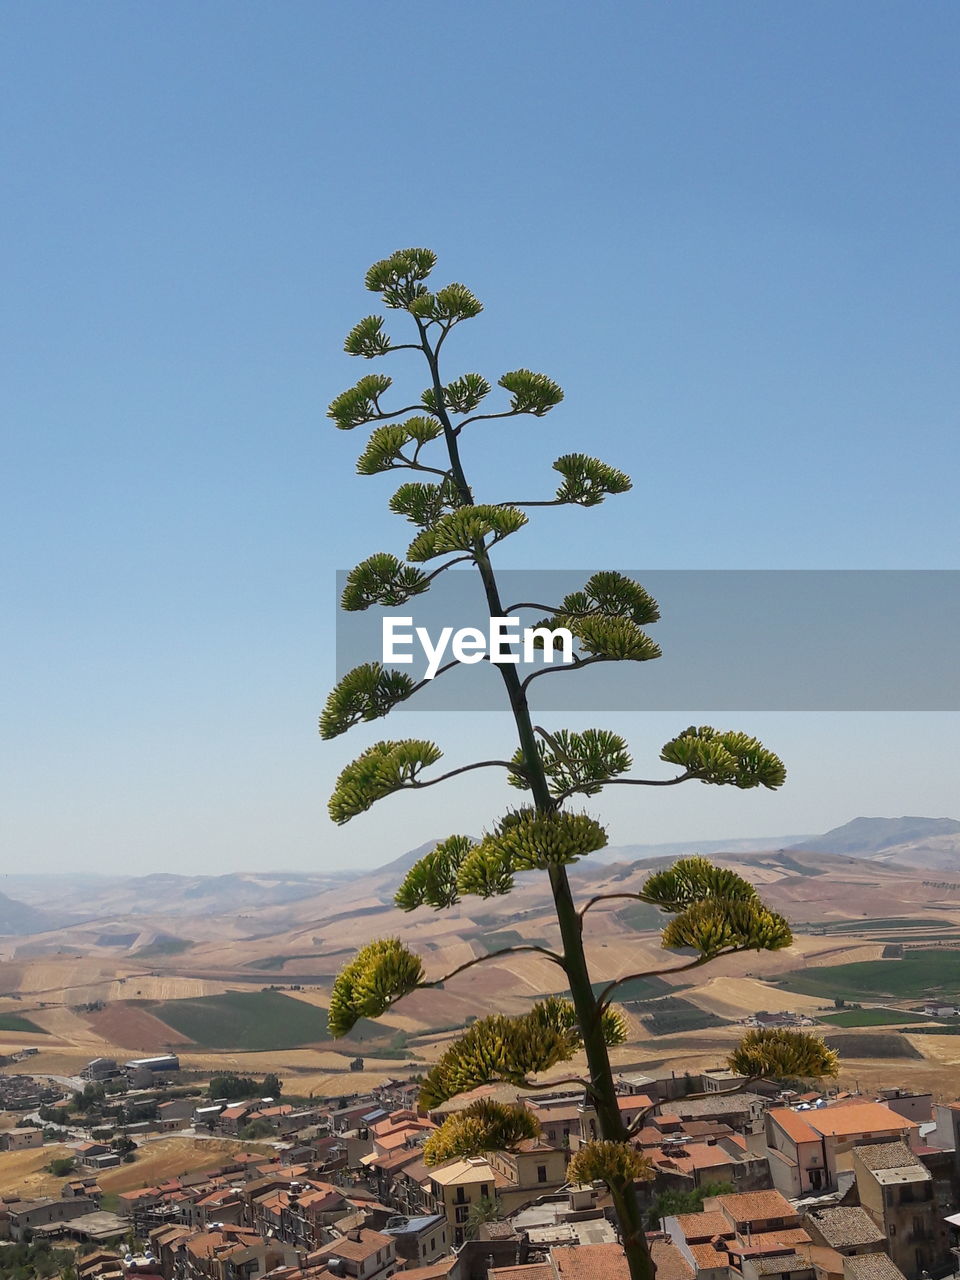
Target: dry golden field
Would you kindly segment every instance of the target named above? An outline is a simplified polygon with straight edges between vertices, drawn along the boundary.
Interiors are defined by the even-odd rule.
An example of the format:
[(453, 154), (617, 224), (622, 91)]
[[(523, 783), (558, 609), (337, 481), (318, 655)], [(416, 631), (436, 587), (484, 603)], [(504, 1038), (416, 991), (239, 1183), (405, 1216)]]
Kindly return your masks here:
[[(395, 1034), (410, 1036), (410, 1057), (429, 1064), (467, 1019), (495, 1012), (520, 1013), (539, 995), (565, 989), (563, 972), (537, 951), (500, 956), (448, 980), (443, 990), (419, 992), (401, 1002), (380, 1020), (385, 1035), (368, 1045), (324, 1043), (266, 1053), (207, 1049), (157, 1019), (153, 1007), (161, 1002), (280, 987), (293, 999), (318, 1008), (327, 1007), (331, 978), (369, 938), (395, 934), (423, 955), (428, 977), (437, 978), (494, 947), (525, 939), (557, 946), (557, 927), (540, 875), (521, 876), (511, 897), (491, 903), (471, 899), (448, 912), (400, 913), (389, 907), (392, 878), (375, 875), (285, 904), (246, 908), (239, 913), (170, 916), (77, 926), (59, 934), (1, 941), (0, 1011), (23, 1014), (48, 1034), (0, 1032), (0, 1054), (31, 1046), (42, 1050), (27, 1066), (7, 1069), (72, 1076), (93, 1056), (124, 1058), (175, 1047), (185, 1068), (209, 1074), (231, 1069), (256, 1076), (277, 1069), (292, 1093), (339, 1094), (406, 1072), (407, 1057), (376, 1057)], [(766, 902), (792, 919), (815, 923), (798, 931), (793, 946), (781, 952), (728, 957), (696, 974), (677, 974), (678, 995), (701, 1009), (733, 1021), (764, 1008), (816, 1013), (824, 1001), (769, 986), (764, 980), (794, 969), (834, 965), (880, 957), (884, 944), (864, 936), (816, 933), (817, 922), (904, 916), (954, 924), (960, 919), (960, 903), (952, 902), (937, 873), (891, 871), (883, 865), (811, 855), (807, 874), (798, 874), (772, 854), (722, 860), (758, 884)], [(671, 964), (655, 932), (637, 932), (622, 920), (623, 901), (600, 903), (586, 916), (585, 939), (592, 978), (598, 982)], [(738, 1032), (735, 1027), (657, 1037), (631, 1012), (631, 1043), (613, 1054), (618, 1063), (648, 1062), (668, 1071), (717, 1064)], [(950, 1037), (910, 1037), (926, 1061), (863, 1064), (861, 1075), (874, 1071), (887, 1082), (909, 1070), (911, 1082), (941, 1081), (960, 1065), (960, 1044)], [(629, 893), (641, 887), (648, 866), (590, 867), (586, 861), (573, 870), (574, 891), (581, 902), (596, 893)], [(137, 936), (137, 949), (164, 932), (189, 941), (188, 949), (143, 959), (120, 947), (100, 944), (108, 930)], [(349, 1073), (349, 1061), (359, 1050), (365, 1061), (364, 1073)], [(907, 928), (903, 937), (923, 941), (923, 929)], [(69, 944), (70, 954), (36, 954)]]
[(46, 1170), (52, 1160), (74, 1154), (68, 1147), (50, 1144), (41, 1148), (15, 1152), (0, 1152), (0, 1196), (18, 1195), (22, 1198), (39, 1197), (56, 1194), (64, 1181), (55, 1177)]
[(172, 1136), (143, 1143), (138, 1150), (134, 1162), (103, 1171), (97, 1179), (104, 1192), (121, 1192), (155, 1184), (191, 1171), (201, 1171), (218, 1167), (242, 1151), (263, 1152), (266, 1160), (276, 1154), (276, 1150), (266, 1144), (236, 1142), (225, 1139), (200, 1139), (178, 1136)]

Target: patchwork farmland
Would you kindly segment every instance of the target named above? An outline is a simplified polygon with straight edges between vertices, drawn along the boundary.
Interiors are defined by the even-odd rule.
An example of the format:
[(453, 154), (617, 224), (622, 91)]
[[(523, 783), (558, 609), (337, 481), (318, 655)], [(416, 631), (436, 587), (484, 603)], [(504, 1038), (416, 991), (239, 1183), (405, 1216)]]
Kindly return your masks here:
[[(429, 978), (438, 978), (480, 956), (521, 942), (557, 947), (556, 921), (538, 876), (520, 876), (515, 892), (496, 906), (472, 898), (448, 912), (399, 913), (389, 905), (396, 875), (381, 874), (220, 917), (213, 911), (111, 919), (25, 940), (0, 939), (0, 1055), (32, 1046), (36, 1071), (72, 1075), (93, 1056), (125, 1058), (173, 1048), (190, 1072), (282, 1070), (298, 1092), (337, 1090), (354, 1057), (363, 1056), (367, 1084), (430, 1064), (467, 1020), (495, 1012), (522, 1012), (535, 998), (559, 990), (556, 965), (539, 952), (507, 953), (464, 971), (434, 991), (416, 993), (343, 1042), (329, 1038), (325, 1012), (334, 975), (372, 935), (398, 935), (422, 955)], [(952, 1001), (960, 992), (960, 900), (924, 875), (843, 858), (793, 853), (732, 856), (719, 860), (759, 884), (766, 902), (798, 923), (793, 946), (781, 952), (728, 957), (697, 973), (634, 979), (618, 993), (628, 1015), (630, 1042), (613, 1053), (618, 1065), (646, 1063), (677, 1070), (720, 1062), (756, 1010), (786, 1010), (820, 1021), (860, 1080), (884, 1071), (879, 1053), (920, 1053), (910, 1069), (932, 1081), (960, 1059), (960, 1038), (941, 1034), (915, 1009), (930, 998)], [(671, 967), (658, 942), (662, 913), (623, 900), (598, 903), (585, 919), (588, 959), (598, 989), (624, 974)], [(646, 863), (593, 865), (587, 860), (571, 870), (577, 895), (634, 892), (653, 868)], [(836, 999), (875, 1007), (837, 1009)], [(861, 915), (844, 910), (855, 901)]]

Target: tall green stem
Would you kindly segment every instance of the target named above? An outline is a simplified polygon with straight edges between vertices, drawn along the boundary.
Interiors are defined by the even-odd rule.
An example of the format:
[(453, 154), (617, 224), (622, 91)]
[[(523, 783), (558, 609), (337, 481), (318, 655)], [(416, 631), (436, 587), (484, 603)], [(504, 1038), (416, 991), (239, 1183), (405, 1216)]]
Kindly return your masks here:
[[(625, 1142), (629, 1139), (621, 1115), (596, 1000), (592, 987), (583, 944), (582, 921), (576, 909), (565, 867), (557, 864), (549, 870), (568, 979), (588, 1065), (592, 1095), (597, 1114), (600, 1135), (607, 1140)], [(525, 691), (515, 666), (503, 663), (499, 667), (517, 729), (524, 767), (536, 808), (541, 812), (555, 811), (557, 804), (551, 795), (538, 746)], [(651, 1280), (656, 1272), (648, 1249), (634, 1182), (626, 1180), (610, 1187), (619, 1222), (631, 1280)], [(443, 428), (453, 481), (463, 504), (472, 506), (474, 499), (460, 459), (458, 438), (446, 410), (436, 351), (429, 344), (424, 326), (417, 320), (422, 345), (431, 373), (437, 415)], [(490, 617), (505, 616), (494, 569), (482, 540), (474, 548), (474, 559), (479, 571)]]

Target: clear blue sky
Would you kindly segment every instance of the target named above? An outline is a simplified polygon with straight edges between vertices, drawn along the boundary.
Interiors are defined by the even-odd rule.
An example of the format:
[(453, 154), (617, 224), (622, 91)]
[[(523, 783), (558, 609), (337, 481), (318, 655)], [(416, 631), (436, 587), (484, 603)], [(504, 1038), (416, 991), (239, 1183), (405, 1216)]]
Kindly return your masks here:
[[(435, 247), (443, 279), (465, 280), (486, 302), (484, 317), (461, 329), (451, 371), (539, 367), (565, 385), (564, 406), (520, 431), (491, 425), (467, 450), (480, 495), (502, 497), (504, 457), (527, 486), (546, 484), (556, 455), (584, 447), (633, 473), (634, 492), (593, 512), (550, 513), (511, 548), (511, 565), (695, 567), (955, 567), (957, 562), (958, 78), (960, 15), (954, 0), (825, 2), (447, 3), (116, 3), (7, 5), (1, 56), (3, 200), (2, 473), (3, 869), (192, 870), (374, 864), (448, 830), (477, 831), (504, 806), (499, 779), (393, 799), (340, 831), (327, 821), (324, 801), (337, 768), (384, 727), (324, 745), (314, 729), (333, 671), (333, 574), (374, 550), (405, 545), (406, 527), (382, 511), (389, 486), (352, 475), (360, 436), (336, 433), (323, 416), (329, 399), (369, 368), (342, 355), (342, 334), (371, 307), (361, 279), (370, 261), (409, 243)], [(861, 813), (957, 814), (954, 716), (750, 715), (748, 724), (787, 757), (792, 779), (777, 796), (695, 788), (603, 803), (615, 843), (821, 830)], [(505, 719), (444, 716), (432, 728), (453, 762), (510, 741)], [(646, 759), (698, 709), (671, 716), (610, 717)], [(423, 718), (403, 715), (386, 732), (423, 734)]]

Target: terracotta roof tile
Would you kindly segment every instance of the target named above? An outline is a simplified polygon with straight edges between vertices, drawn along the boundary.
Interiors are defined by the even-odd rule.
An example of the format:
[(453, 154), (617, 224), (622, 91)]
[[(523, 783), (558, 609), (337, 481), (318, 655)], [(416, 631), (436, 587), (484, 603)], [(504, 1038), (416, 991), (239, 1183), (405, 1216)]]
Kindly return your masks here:
[(717, 1198), (721, 1208), (734, 1222), (751, 1221), (760, 1221), (772, 1218), (788, 1218), (797, 1217), (796, 1212), (790, 1203), (776, 1189), (724, 1195)]
[[(559, 1280), (629, 1280), (629, 1270), (622, 1247), (616, 1243), (571, 1246), (557, 1246), (551, 1252)], [(691, 1274), (688, 1267), (686, 1280), (690, 1280)]]
[(810, 1210), (806, 1218), (821, 1236), (827, 1245), (835, 1248), (880, 1242), (884, 1241), (885, 1237), (864, 1209), (859, 1206), (838, 1206)]
[(717, 1211), (678, 1215), (676, 1221), (686, 1240), (709, 1240), (719, 1236), (733, 1237), (734, 1231), (728, 1219), (722, 1212)]
[(676, 1246), (665, 1240), (654, 1240), (650, 1246), (651, 1255), (656, 1268), (656, 1274), (659, 1280), (694, 1280), (694, 1273)]
[(671, 1165), (683, 1171), (690, 1171), (728, 1165), (736, 1161), (736, 1157), (731, 1155), (715, 1144), (689, 1143), (675, 1153), (668, 1151), (651, 1152), (650, 1157), (654, 1164), (660, 1166)]
[(717, 1267), (724, 1267), (728, 1265), (728, 1254), (717, 1249), (712, 1243), (700, 1243), (687, 1246), (696, 1264), (698, 1270)]
[(904, 1280), (904, 1275), (885, 1252), (874, 1253), (844, 1258), (844, 1275), (850, 1280)]
[[(521, 1265), (493, 1268), (488, 1271), (488, 1280), (556, 1280), (557, 1273), (551, 1263), (534, 1263)], [(400, 1273), (406, 1276), (410, 1273)]]
[(854, 1147), (854, 1152), (867, 1168), (874, 1171), (907, 1168), (915, 1166), (921, 1169), (925, 1168), (915, 1154), (901, 1141), (888, 1142)]
[(785, 1245), (793, 1245), (809, 1243), (811, 1238), (807, 1230), (802, 1227), (786, 1227), (763, 1232), (752, 1232), (749, 1239), (752, 1248), (758, 1249), (769, 1248), (775, 1248)]
[(790, 1253), (783, 1255), (751, 1258), (751, 1263), (760, 1275), (780, 1275), (804, 1269), (810, 1269), (811, 1263), (796, 1253)]
[(322, 1257), (340, 1256), (355, 1261), (363, 1261), (379, 1250), (395, 1245), (394, 1238), (366, 1228), (359, 1228), (360, 1240), (354, 1239), (352, 1235), (343, 1236), (317, 1250), (317, 1256)]
[(863, 1134), (917, 1130), (917, 1125), (901, 1116), (882, 1103), (872, 1102), (853, 1102), (800, 1112), (785, 1108), (772, 1110), (769, 1114), (794, 1141), (816, 1141), (819, 1136), (850, 1137)]

